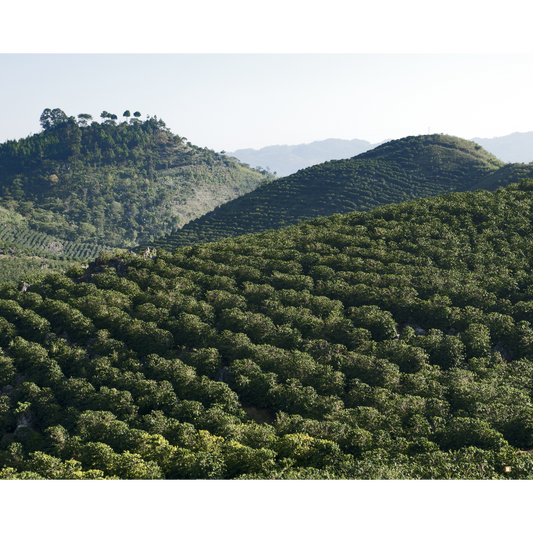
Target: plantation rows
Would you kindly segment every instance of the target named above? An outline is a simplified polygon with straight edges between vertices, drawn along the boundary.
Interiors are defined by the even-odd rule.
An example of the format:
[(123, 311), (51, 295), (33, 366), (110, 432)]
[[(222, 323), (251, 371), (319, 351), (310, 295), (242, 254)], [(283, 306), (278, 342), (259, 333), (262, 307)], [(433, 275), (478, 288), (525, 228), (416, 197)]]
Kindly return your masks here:
[(28, 287), (0, 284), (0, 459), (2, 479), (53, 479), (531, 479), (533, 469), (533, 351), (533, 180), (495, 192), (459, 193), (310, 221), (281, 230), (153, 254), (102, 256), (87, 269), (72, 266), (65, 276), (50, 275)]
[(58, 239), (46, 234), (27, 229), (23, 229), (8, 225), (4, 225), (0, 227), (0, 241), (8, 241), (13, 243), (37, 251), (41, 251), (47, 254), (62, 255), (68, 257), (84, 259), (91, 259), (97, 256), (101, 250), (110, 251), (109, 247), (96, 244), (71, 242), (63, 239)]
[[(224, 238), (284, 227), (317, 217), (354, 211), (368, 211), (379, 205), (384, 205), (456, 191), (464, 191), (473, 188), (486, 188), (482, 183), (505, 165), (493, 156), (473, 143), (452, 137), (437, 135), (410, 137), (388, 143), (354, 158), (328, 162), (301, 170), (291, 176), (277, 180), (250, 193), (225, 204), (211, 212), (191, 222), (168, 236), (156, 239), (154, 244), (167, 250), (200, 242), (214, 242)], [(519, 179), (511, 171), (490, 180), (491, 189)]]

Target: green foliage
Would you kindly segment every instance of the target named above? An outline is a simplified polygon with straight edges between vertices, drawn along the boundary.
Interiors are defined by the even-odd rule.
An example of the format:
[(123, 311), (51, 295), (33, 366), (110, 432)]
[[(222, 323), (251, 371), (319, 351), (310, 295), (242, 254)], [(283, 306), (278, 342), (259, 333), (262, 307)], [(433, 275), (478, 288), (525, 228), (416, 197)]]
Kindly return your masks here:
[[(314, 218), (355, 211), (367, 211), (378, 206), (456, 191), (474, 190), (481, 188), (492, 190), (531, 175), (533, 167), (527, 165), (527, 171), (502, 172), (509, 167), (471, 141), (445, 135), (425, 135), (392, 141), (352, 158), (331, 161), (300, 170), (291, 176), (278, 179), (224, 204), (186, 224), (181, 228), (162, 238), (156, 238), (153, 242), (154, 246), (170, 250), (181, 246), (204, 242), (214, 242), (226, 238), (284, 227)], [(276, 283), (283, 284), (284, 275)]]
[(46, 109), (41, 116), (42, 132), (16, 141), (8, 141), (0, 145), (0, 219), (9, 218), (0, 230), (0, 240), (9, 240), (36, 250), (78, 258), (92, 259), (98, 255), (98, 251), (147, 243), (164, 235), (212, 209), (221, 203), (252, 190), (272, 175), (254, 170), (212, 150), (200, 148), (171, 133), (161, 119), (150, 117), (143, 121), (134, 113), (134, 117), (117, 124), (117, 115), (106, 111), (102, 112), (100, 123), (87, 114), (69, 117), (60, 109)]
[(0, 478), (13, 479), (529, 479), (533, 474), (533, 384), (533, 246), (530, 216), (533, 206), (533, 187), (527, 181), (493, 192), (457, 193), (356, 213), (320, 218), (282, 230), (141, 256), (128, 253), (104, 254), (85, 268), (81, 278), (58, 274), (44, 275), (28, 284), (0, 283)]

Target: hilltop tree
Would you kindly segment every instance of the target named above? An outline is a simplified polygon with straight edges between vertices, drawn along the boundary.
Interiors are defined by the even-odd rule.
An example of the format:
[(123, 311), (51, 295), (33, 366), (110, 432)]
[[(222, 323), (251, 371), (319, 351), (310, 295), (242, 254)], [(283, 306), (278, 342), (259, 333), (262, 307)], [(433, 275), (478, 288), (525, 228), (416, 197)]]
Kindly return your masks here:
[(57, 108), (51, 110), (50, 108), (46, 108), (43, 112), (40, 117), (40, 123), (44, 131), (48, 131), (58, 125), (62, 123), (68, 122), (69, 118), (61, 109)]
[(77, 118), (80, 120), (78, 120), (78, 124), (80, 127), (84, 127), (88, 125), (88, 122), (86, 121), (91, 120), (92, 122), (93, 118), (92, 115), (88, 114), (79, 114)]
[(106, 111), (103, 111), (100, 116), (101, 118), (105, 119), (105, 123), (108, 124), (112, 124), (114, 125), (116, 120), (118, 118), (116, 114), (112, 114)]

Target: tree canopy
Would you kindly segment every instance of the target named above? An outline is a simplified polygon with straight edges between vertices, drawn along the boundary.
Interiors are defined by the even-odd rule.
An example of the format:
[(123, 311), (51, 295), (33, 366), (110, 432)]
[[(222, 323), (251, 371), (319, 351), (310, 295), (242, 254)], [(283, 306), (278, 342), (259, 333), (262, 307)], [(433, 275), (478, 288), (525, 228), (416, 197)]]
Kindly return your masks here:
[(533, 179), (496, 190), (453, 193), (303, 222), (287, 228), (168, 251), (148, 249), (141, 253), (103, 254), (85, 269), (49, 275), (28, 285), (9, 283), (0, 285), (0, 478), (9, 479), (530, 479), (533, 474), (533, 416), (532, 235)]

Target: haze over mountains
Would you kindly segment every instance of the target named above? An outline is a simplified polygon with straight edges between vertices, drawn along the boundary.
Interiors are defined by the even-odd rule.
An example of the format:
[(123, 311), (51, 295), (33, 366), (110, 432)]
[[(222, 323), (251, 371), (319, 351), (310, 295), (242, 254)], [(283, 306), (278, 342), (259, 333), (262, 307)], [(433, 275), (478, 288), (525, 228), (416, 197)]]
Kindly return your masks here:
[(516, 132), (506, 136), (491, 138), (473, 138), (471, 140), (479, 144), (484, 148), (495, 155), (504, 162), (517, 163), (528, 163), (533, 161), (533, 132)]
[(269, 168), (271, 172), (276, 172), (279, 177), (288, 176), (303, 168), (322, 163), (329, 160), (350, 158), (379, 146), (383, 143), (372, 144), (367, 141), (357, 139), (349, 140), (335, 139), (332, 138), (313, 142), (308, 144), (288, 145), (277, 145), (269, 146), (259, 149), (239, 149), (226, 155), (236, 157), (241, 161), (253, 167)]
[[(307, 144), (289, 145), (277, 145), (267, 146), (260, 149), (240, 149), (226, 154), (235, 157), (253, 167), (268, 168), (272, 172), (276, 172), (279, 177), (284, 177), (292, 174), (304, 168), (331, 160), (350, 158), (372, 149), (387, 141), (374, 144), (361, 139), (345, 140), (332, 138)], [(470, 140), (477, 143), (503, 161), (507, 163), (527, 163), (533, 160), (533, 132), (520, 133), (516, 132), (506, 136), (491, 138), (483, 138), (477, 137)]]

